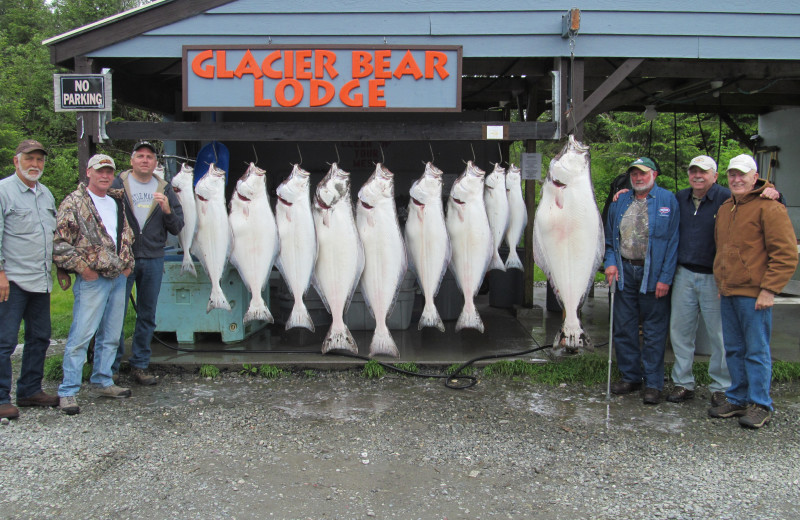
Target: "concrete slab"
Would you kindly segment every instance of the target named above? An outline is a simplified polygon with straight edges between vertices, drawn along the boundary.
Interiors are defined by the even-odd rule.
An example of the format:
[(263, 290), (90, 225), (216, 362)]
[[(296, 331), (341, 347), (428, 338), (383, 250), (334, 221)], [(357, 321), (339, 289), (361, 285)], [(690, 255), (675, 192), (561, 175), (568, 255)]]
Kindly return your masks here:
[[(485, 325), (484, 335), (472, 330), (454, 332), (455, 321), (446, 321), (447, 331), (443, 333), (429, 327), (419, 332), (416, 327), (418, 315), (414, 315), (410, 329), (392, 331), (400, 353), (400, 359), (377, 358), (389, 362), (413, 362), (424, 365), (448, 365), (462, 362), (483, 355), (499, 355), (527, 350), (551, 343), (562, 321), (560, 312), (545, 311), (545, 287), (536, 287), (533, 308), (502, 309), (489, 306), (488, 294), (475, 299)], [(302, 366), (312, 368), (340, 369), (360, 365), (362, 361), (336, 355), (321, 355), (320, 348), (328, 326), (321, 327), (314, 333), (302, 329), (284, 330), (282, 325), (271, 325), (238, 343), (225, 345), (218, 334), (198, 334), (195, 344), (177, 344), (174, 334), (160, 334), (166, 343), (179, 347), (182, 351), (172, 350), (154, 341), (151, 363), (155, 365), (176, 365), (188, 368), (203, 364), (238, 367), (245, 363)], [(800, 342), (797, 325), (800, 314), (800, 298), (778, 296), (773, 313), (772, 353), (775, 360), (800, 361)], [(607, 288), (598, 286), (581, 311), (584, 326), (600, 353), (607, 352), (609, 328), (609, 300)], [(352, 331), (361, 355), (368, 355), (372, 331)], [(542, 360), (547, 358), (543, 353), (534, 353), (525, 358)], [(672, 361), (672, 353), (668, 346), (667, 361)], [(707, 360), (708, 356), (697, 355), (696, 360)]]

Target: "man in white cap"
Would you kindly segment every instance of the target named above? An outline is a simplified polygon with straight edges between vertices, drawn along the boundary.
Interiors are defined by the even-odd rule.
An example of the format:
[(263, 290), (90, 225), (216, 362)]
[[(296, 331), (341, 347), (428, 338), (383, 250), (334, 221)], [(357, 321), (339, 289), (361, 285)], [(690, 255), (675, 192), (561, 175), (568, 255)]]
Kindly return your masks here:
[(798, 262), (797, 241), (792, 223), (784, 206), (778, 202), (760, 197), (765, 189), (772, 186), (768, 181), (758, 178), (757, 165), (751, 156), (743, 154), (732, 159), (727, 170), (728, 182), (732, 195), (719, 209), (715, 226), (716, 253), (713, 271), (721, 298), (720, 305), (724, 346), (732, 383), (726, 392), (727, 401), (719, 406), (711, 407), (708, 412), (710, 416), (718, 418), (739, 417), (740, 425), (751, 428), (760, 428), (769, 422), (772, 416), (770, 342), (774, 296), (782, 291), (795, 272)]
[[(717, 212), (722, 203), (730, 197), (730, 190), (716, 183), (718, 176), (716, 163), (710, 156), (702, 155), (692, 159), (688, 169), (690, 187), (676, 193), (680, 212), (678, 263), (673, 283), (671, 301), (670, 336), (675, 361), (671, 374), (672, 380), (675, 386), (666, 399), (671, 402), (678, 403), (694, 398), (695, 382), (692, 371), (699, 321), (701, 315), (710, 354), (708, 373), (712, 380), (708, 387), (711, 392), (711, 405), (715, 407), (724, 404), (726, 391), (730, 384), (730, 378), (725, 360), (720, 313), (719, 293), (713, 275), (713, 265), (716, 248), (714, 242), (714, 229)], [(763, 194), (773, 199), (778, 197), (777, 191), (768, 187)]]
[(56, 223), (56, 210), (54, 198), (49, 189), (39, 182), (45, 163), (46, 151), (38, 141), (27, 139), (18, 144), (14, 158), (15, 174), (0, 180), (0, 418), (17, 419), (20, 410), (9, 401), (12, 379), (11, 355), (17, 347), (20, 322), (25, 321), (25, 341), (17, 387), (16, 402), (18, 406), (58, 406), (58, 397), (46, 394), (42, 389), (43, 367), (50, 340), (51, 327), (50, 312), (51, 275), (53, 235)]
[(111, 398), (128, 397), (132, 394), (129, 389), (116, 386), (113, 382), (111, 368), (115, 358), (124, 321), (126, 281), (134, 266), (132, 246), (133, 233), (125, 217), (121, 190), (111, 189), (116, 167), (113, 159), (107, 155), (97, 154), (90, 158), (86, 172), (88, 181), (65, 198), (59, 208), (53, 255), (55, 264), (65, 271), (75, 273), (73, 316), (63, 359), (63, 380), (59, 388), (60, 406), (64, 414), (72, 415), (80, 412), (76, 397), (81, 387), (82, 373), (90, 340), (96, 334), (93, 368), (90, 382), (98, 395)]

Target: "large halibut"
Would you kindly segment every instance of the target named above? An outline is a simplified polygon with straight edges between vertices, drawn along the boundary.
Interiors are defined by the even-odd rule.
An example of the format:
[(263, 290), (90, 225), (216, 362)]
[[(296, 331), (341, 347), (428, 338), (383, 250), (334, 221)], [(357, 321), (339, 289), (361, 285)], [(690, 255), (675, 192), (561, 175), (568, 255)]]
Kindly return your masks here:
[(183, 259), (181, 272), (189, 272), (196, 278), (197, 274), (190, 254), (196, 228), (197, 218), (197, 212), (193, 184), (194, 169), (183, 162), (180, 172), (172, 178), (171, 183), (173, 189), (180, 202), (184, 215), (184, 225), (178, 235), (179, 241), (183, 250)]
[(496, 163), (493, 171), (485, 177), (484, 201), (492, 235), (494, 249), (492, 259), (488, 269), (506, 270), (505, 266), (499, 254), (499, 248), (508, 227), (509, 219), (509, 204), (506, 187), (506, 170)]
[(356, 222), (360, 238), (364, 247), (365, 261), (361, 282), (362, 293), (376, 322), (376, 326), (370, 346), (370, 356), (383, 355), (398, 357), (399, 353), (386, 321), (396, 301), (398, 290), (407, 269), (406, 252), (398, 221), (394, 198), (394, 175), (382, 165), (378, 163), (373, 174), (359, 191), (356, 212)]
[(527, 210), (522, 192), (521, 181), (521, 173), (519, 167), (511, 163), (506, 175), (506, 187), (509, 206), (509, 224), (506, 231), (505, 238), (507, 244), (509, 248), (509, 253), (505, 265), (506, 269), (512, 269), (524, 270), (522, 262), (519, 257), (516, 249), (518, 244), (527, 224), (528, 218)]
[(565, 314), (565, 319), (553, 342), (554, 354), (576, 353), (578, 349), (593, 350), (593, 346), (578, 317), (578, 312), (594, 280), (595, 274), (603, 258), (604, 246), (603, 226), (595, 198), (591, 180), (589, 148), (570, 135), (569, 140), (560, 153), (551, 161), (547, 177), (542, 187), (541, 200), (536, 211), (533, 230), (533, 249), (535, 262), (546, 274)]

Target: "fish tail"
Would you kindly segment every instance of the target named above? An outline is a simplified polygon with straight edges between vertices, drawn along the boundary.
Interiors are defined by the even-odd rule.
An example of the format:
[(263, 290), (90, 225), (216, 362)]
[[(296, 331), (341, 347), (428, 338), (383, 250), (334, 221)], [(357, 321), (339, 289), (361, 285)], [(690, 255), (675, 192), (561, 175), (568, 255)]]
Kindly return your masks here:
[(555, 337), (553, 344), (554, 348), (563, 349), (566, 354), (575, 354), (582, 350), (592, 352), (594, 349), (593, 343), (583, 328), (579, 319), (573, 320), (565, 320)]
[(301, 300), (295, 303), (289, 318), (286, 323), (286, 330), (299, 327), (308, 329), (312, 332), (316, 331), (311, 317), (306, 307)]
[(265, 321), (268, 323), (274, 323), (274, 319), (262, 298), (258, 294), (258, 297), (254, 296), (251, 300), (248, 310), (243, 318), (243, 323), (247, 323), (254, 320)]
[(384, 327), (382, 328), (376, 328), (370, 346), (370, 357), (378, 355), (384, 355), (394, 357), (399, 357), (399, 352), (395, 342), (388, 328)]
[(516, 248), (511, 248), (505, 264), (506, 270), (515, 269), (524, 270), (523, 265), (516, 251)]
[(207, 313), (214, 309), (223, 309), (229, 311), (231, 310), (230, 304), (227, 300), (223, 291), (219, 286), (212, 287), (212, 288), (207, 307)]
[(197, 277), (196, 269), (195, 268), (194, 263), (191, 258), (191, 257), (187, 251), (184, 256), (182, 264), (181, 273), (189, 273), (196, 277)]
[(426, 302), (419, 321), (418, 330), (422, 330), (425, 327), (434, 327), (443, 332), (445, 332), (445, 326), (432, 299), (430, 302)]
[(476, 309), (473, 307), (469, 310), (465, 307), (457, 321), (455, 329), (456, 332), (466, 328), (469, 328), (477, 330), (482, 333), (484, 332), (484, 326), (480, 317)]
[(332, 325), (323, 342), (322, 347), (322, 353), (324, 354), (332, 350), (344, 350), (356, 354), (358, 353), (358, 347), (352, 335), (346, 325), (344, 325), (340, 328), (336, 328)]
[(498, 251), (495, 248), (491, 262), (488, 267), (488, 270), (498, 269), (497, 270), (505, 271), (507, 269), (503, 263)]

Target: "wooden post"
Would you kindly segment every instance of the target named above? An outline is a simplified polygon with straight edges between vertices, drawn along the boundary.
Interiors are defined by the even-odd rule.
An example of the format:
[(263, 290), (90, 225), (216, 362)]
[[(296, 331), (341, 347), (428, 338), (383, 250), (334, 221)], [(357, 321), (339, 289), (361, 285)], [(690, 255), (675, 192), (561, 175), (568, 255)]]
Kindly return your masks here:
[[(534, 270), (533, 247), (533, 225), (536, 208), (536, 199), (535, 197), (537, 181), (528, 179), (525, 183), (525, 204), (528, 214), (528, 219), (524, 234), (524, 250), (525, 252), (523, 261), (524, 267), (524, 285), (523, 306), (529, 308), (533, 307), (534, 295)], [(525, 153), (532, 153), (536, 152), (536, 140), (525, 140)]]
[[(81, 182), (87, 182), (86, 173), (89, 158), (96, 153), (96, 146), (92, 138), (96, 133), (95, 127), (97, 116), (95, 112), (86, 112), (80, 111), (76, 113), (76, 124), (78, 155), (78, 169)], [(93, 60), (83, 56), (75, 58), (75, 73), (93, 73)]]

